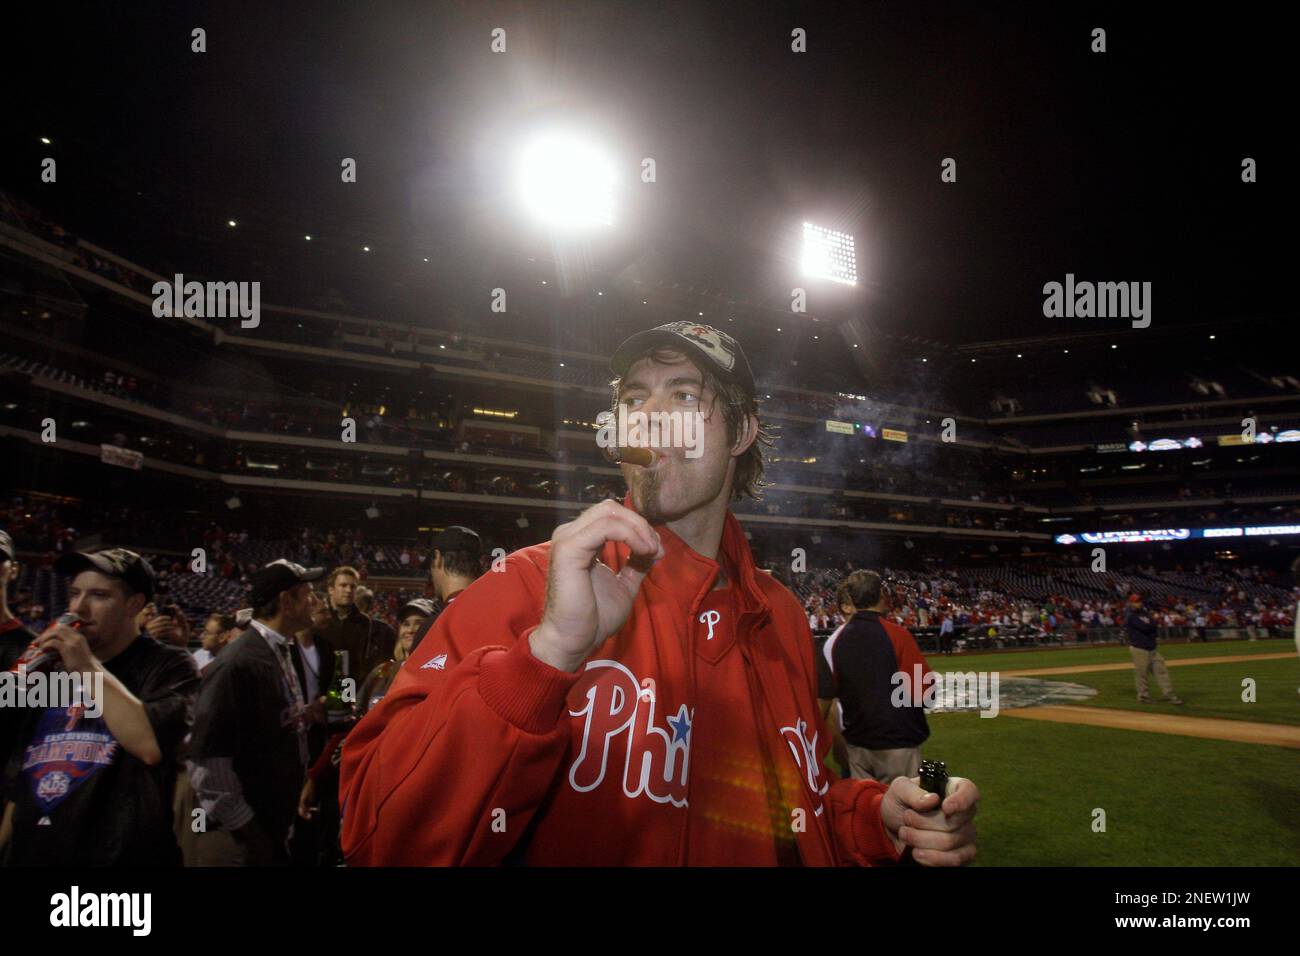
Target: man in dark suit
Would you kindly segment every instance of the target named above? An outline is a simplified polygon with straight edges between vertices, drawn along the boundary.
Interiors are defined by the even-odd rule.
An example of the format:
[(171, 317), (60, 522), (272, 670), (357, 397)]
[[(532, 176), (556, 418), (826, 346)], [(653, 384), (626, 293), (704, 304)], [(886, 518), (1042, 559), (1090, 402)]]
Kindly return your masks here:
[(203, 677), (190, 744), (191, 780), (207, 826), (198, 841), (199, 865), (269, 865), (289, 863), (287, 841), (295, 820), (297, 801), (308, 763), (307, 729), (310, 720), (307, 705), (293, 665), (290, 636), (311, 625), (311, 583), (324, 576), (324, 568), (307, 569), (281, 558), (254, 573), (248, 599), (252, 607), (237, 615), (249, 627), (223, 651)]
[[(325, 696), (335, 679), (335, 648), (327, 638), (318, 634), (328, 626), (330, 614), (328, 606), (323, 598), (313, 590), (311, 600), (311, 626), (297, 632), (291, 650), (293, 665), (309, 711), (310, 721), (307, 730), (309, 766), (315, 762), (323, 750), (329, 737), (326, 721)], [(289, 847), (291, 865), (311, 867), (320, 865), (322, 853), (331, 854), (331, 847), (337, 844), (337, 814), (325, 814), (308, 819), (296, 819)]]
[(360, 683), (374, 665), (388, 658), (396, 641), (396, 635), (391, 626), (362, 612), (355, 602), (360, 579), (359, 573), (351, 566), (340, 566), (331, 571), (327, 580), (328, 606), (324, 624), (313, 629), (315, 634), (326, 638), (336, 650), (345, 652), (344, 673)]

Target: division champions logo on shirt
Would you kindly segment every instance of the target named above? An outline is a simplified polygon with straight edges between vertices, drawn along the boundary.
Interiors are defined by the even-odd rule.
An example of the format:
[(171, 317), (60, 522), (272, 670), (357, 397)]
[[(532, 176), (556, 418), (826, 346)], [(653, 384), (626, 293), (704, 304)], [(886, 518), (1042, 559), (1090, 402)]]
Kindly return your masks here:
[(66, 708), (46, 708), (39, 719), (32, 741), (25, 749), (22, 773), (30, 781), (36, 801), (44, 813), (48, 814), (70, 794), (104, 767), (111, 765), (118, 754), (118, 743), (101, 717), (85, 718), (83, 706), (76, 705)]

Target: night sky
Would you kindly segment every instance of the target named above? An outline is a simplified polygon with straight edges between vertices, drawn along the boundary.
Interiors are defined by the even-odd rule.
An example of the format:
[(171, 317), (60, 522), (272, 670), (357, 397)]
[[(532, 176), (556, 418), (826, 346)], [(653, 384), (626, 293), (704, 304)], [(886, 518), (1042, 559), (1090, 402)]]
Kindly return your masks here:
[[(747, 306), (745, 322), (779, 324), (798, 279), (790, 238), (805, 218), (857, 235), (861, 288), (815, 296), (811, 311), (831, 323), (854, 319), (904, 353), (912, 339), (958, 345), (1049, 334), (1115, 330), (1142, 349), (1179, 350), (1178, 329), (1241, 325), (1257, 339), (1290, 318), (1287, 223), (1295, 205), (1283, 136), (1294, 115), (1288, 34), (1262, 17), (1192, 19), (1099, 6), (837, 4), (306, 4), (47, 4), (7, 30), (10, 107), (0, 184), (86, 236), (152, 267), (258, 278), (298, 290), (327, 282), (361, 303), (456, 295), (458, 284), (491, 285), (494, 269), (553, 254), (548, 241), (518, 220), (505, 173), (526, 130), (576, 116), (608, 143), (628, 174), (615, 234), (584, 254), (588, 280), (672, 282)], [(1043, 318), (1041, 286), (1072, 271), (1079, 279), (1153, 282), (1153, 329), (1129, 334), (1126, 321)], [(43, 155), (59, 161), (57, 186), (37, 180)], [(641, 156), (656, 158), (658, 183), (637, 181)], [(339, 160), (357, 159), (358, 183), (340, 183)], [(1242, 157), (1257, 159), (1259, 183), (1241, 183)], [(509, 52), (492, 54), (490, 30), (505, 27)], [(206, 29), (208, 53), (190, 52), (190, 29)], [(1089, 52), (1094, 26), (1106, 28), (1108, 53)], [(940, 161), (956, 158), (958, 182), (940, 182)], [(793, 28), (806, 29), (808, 53), (790, 52)]]

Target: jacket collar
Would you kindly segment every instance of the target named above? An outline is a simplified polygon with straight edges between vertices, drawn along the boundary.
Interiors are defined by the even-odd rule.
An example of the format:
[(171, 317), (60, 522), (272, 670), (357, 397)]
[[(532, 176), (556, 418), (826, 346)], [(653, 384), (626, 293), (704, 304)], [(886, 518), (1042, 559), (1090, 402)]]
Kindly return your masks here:
[(277, 649), (291, 645), (296, 642), (291, 641), (283, 635), (267, 626), (263, 622), (253, 619), (249, 622), (251, 628), (258, 633), (273, 647)]
[[(680, 602), (693, 616), (707, 596), (720, 570), (720, 563), (698, 553), (666, 525), (656, 525), (666, 556), (653, 567), (645, 581)], [(725, 555), (735, 574), (734, 591), (740, 616), (770, 617), (771, 607), (760, 585), (751, 550), (738, 520), (729, 509), (726, 514), (719, 556)], [(605, 562), (616, 570), (624, 566), (631, 551), (625, 544), (611, 543), (606, 546)], [(625, 507), (635, 510), (629, 492), (623, 503)]]

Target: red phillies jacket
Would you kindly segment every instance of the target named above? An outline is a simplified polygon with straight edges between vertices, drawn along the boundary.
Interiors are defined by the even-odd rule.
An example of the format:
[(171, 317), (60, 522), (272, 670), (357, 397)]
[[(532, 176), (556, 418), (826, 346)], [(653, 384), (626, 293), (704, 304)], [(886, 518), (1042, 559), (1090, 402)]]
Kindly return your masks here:
[[(596, 649), (576, 675), (556, 669), (533, 657), (528, 640), (544, 609), (549, 542), (510, 554), (502, 571), (485, 573), (440, 616), (381, 702), (351, 731), (344, 744), (341, 770), (342, 842), (348, 862), (355, 865), (485, 865), (506, 862), (546, 865), (731, 865), (750, 862), (798, 862), (808, 865), (895, 863), (900, 855), (884, 830), (879, 808), (886, 788), (871, 780), (832, 779), (822, 762), (831, 740), (819, 716), (811, 634), (800, 604), (784, 586), (756, 567), (739, 522), (728, 512), (721, 548), (731, 587), (712, 590), (720, 565), (700, 555), (664, 526), (657, 527), (666, 553), (645, 578), (626, 624)], [(617, 573), (628, 560), (627, 546), (610, 541), (600, 559)]]

